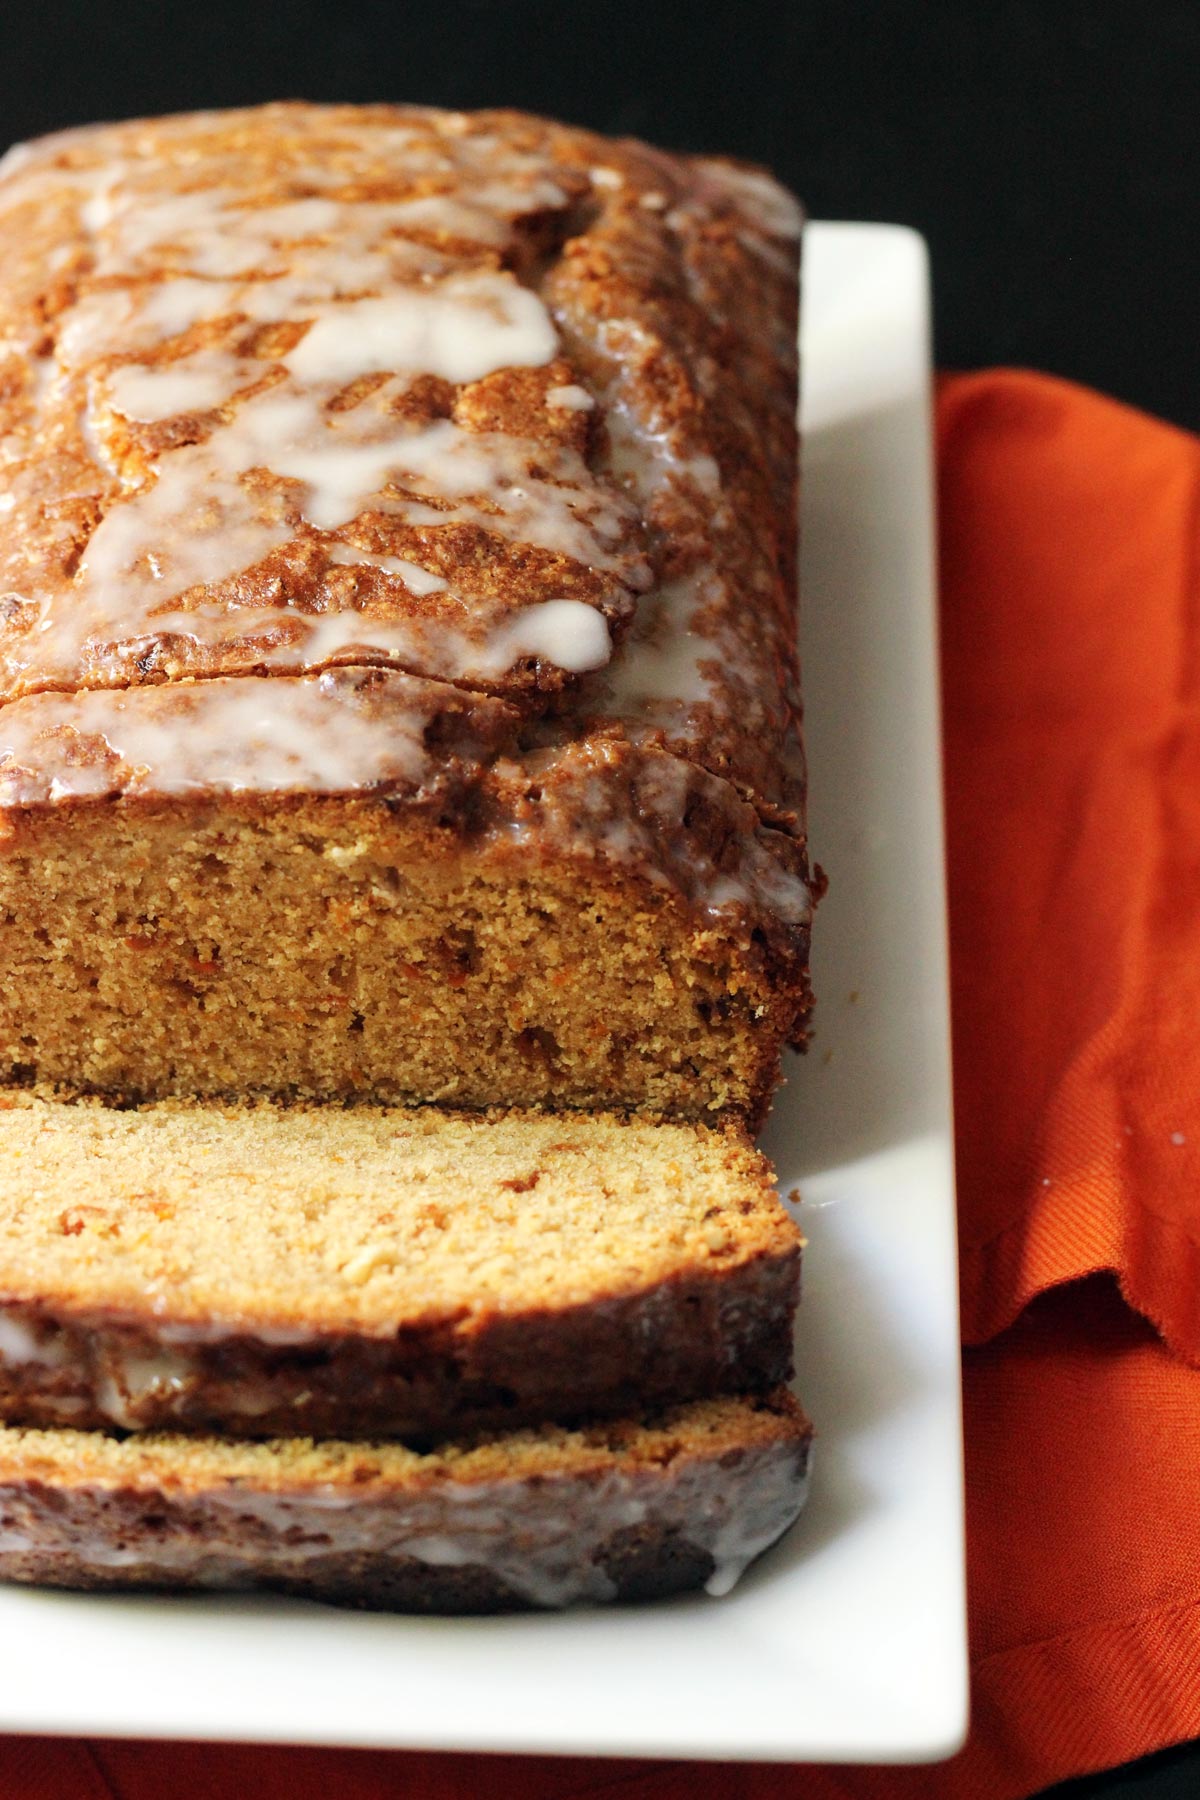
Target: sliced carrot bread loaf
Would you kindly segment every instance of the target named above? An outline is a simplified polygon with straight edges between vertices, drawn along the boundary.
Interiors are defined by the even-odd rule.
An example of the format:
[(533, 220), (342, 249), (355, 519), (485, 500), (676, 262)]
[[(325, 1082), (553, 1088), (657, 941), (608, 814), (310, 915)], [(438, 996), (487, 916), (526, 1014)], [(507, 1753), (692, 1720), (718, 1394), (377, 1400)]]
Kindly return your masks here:
[(0, 1579), (82, 1588), (271, 1588), (361, 1607), (464, 1613), (655, 1597), (699, 1585), (724, 1593), (749, 1562), (783, 1534), (803, 1505), (811, 1430), (799, 1406), (783, 1391), (751, 1400), (726, 1398), (571, 1431), (548, 1427), (418, 1451), (396, 1444), (280, 1439), (256, 1443), (182, 1436), (0, 1428)]
[(0, 1419), (27, 1424), (218, 1430), (239, 1435), (309, 1434), (418, 1436), (654, 1406), (727, 1390), (765, 1391), (789, 1376), (801, 1238), (773, 1189), (767, 1163), (738, 1129), (575, 1114), (454, 1115), (431, 1109), (163, 1102), (125, 1109), (10, 1090), (0, 1103)]
[(476, 1611), (724, 1588), (795, 1518), (805, 1494), (810, 1426), (787, 1392), (801, 1241), (750, 1138), (779, 1079), (782, 1047), (807, 1037), (811, 906), (795, 626), (797, 205), (765, 172), (501, 112), (283, 105), (87, 128), (16, 148), (0, 167), (0, 1363), (0, 1578), (81, 1587), (277, 1588), (361, 1606)]

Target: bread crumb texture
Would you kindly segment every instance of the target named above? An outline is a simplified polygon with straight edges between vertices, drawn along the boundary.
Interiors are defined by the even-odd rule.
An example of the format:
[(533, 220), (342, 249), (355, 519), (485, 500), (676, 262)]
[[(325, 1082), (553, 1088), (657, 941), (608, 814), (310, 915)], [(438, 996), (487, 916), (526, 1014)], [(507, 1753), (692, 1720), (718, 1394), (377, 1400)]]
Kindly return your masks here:
[(601, 1115), (498, 1112), (474, 1116), (427, 1109), (162, 1102), (124, 1111), (86, 1100), (72, 1103), (17, 1090), (0, 1095), (0, 1160), (6, 1173), (0, 1211), (0, 1293), (9, 1304), (37, 1305), (48, 1315), (223, 1324), (232, 1330), (307, 1325), (322, 1331), (390, 1334), (421, 1321), (459, 1320), (474, 1313), (561, 1311), (605, 1297), (648, 1290), (699, 1271), (726, 1273), (762, 1257), (793, 1257), (798, 1236), (775, 1194), (766, 1162), (738, 1130)]

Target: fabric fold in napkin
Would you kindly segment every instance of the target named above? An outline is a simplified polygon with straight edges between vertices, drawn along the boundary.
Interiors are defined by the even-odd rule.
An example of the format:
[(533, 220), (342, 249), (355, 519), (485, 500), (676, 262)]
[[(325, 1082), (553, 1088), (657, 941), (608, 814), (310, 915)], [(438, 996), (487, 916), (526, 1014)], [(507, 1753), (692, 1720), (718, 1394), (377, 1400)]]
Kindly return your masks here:
[(1036, 1292), (1096, 1270), (1112, 1270), (1129, 1302), (1154, 1322), (1180, 1356), (1200, 1364), (1200, 559), (1200, 444), (1189, 435), (1061, 382), (1017, 373), (963, 377), (943, 384), (939, 414), (945, 716), (964, 1341), (981, 1343), (1009, 1324)]
[(603, 1791), (627, 1800), (1016, 1800), (1064, 1777), (1116, 1764), (1200, 1733), (1200, 446), (1186, 434), (1054, 379), (1004, 371), (947, 379), (938, 396), (947, 797), (962, 1259), (973, 1725), (967, 1748), (946, 1765), (912, 1769), (794, 1769), (420, 1756), (210, 1746), (0, 1743), (0, 1792), (72, 1800), (108, 1793), (130, 1800), (249, 1791), (306, 1800), (334, 1792), (366, 1800), (413, 1793), (453, 1800), (522, 1792), (553, 1800)]

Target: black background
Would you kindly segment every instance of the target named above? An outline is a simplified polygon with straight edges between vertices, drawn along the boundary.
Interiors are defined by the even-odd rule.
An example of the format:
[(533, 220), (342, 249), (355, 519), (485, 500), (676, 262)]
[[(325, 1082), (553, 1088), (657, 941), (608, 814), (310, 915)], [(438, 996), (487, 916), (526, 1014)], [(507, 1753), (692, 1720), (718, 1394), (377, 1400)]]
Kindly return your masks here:
[[(936, 0), (718, 4), (554, 4), (549, 0), (422, 0), (420, 7), (384, 0), (193, 0), (185, 6), (169, 0), (0, 0), (0, 140), (99, 118), (292, 97), (520, 106), (676, 147), (733, 152), (769, 163), (801, 194), (814, 216), (906, 221), (927, 234), (933, 251), (938, 357), (944, 367), (1021, 363), (1073, 377), (1192, 427), (1200, 427), (1200, 5), (1199, 1)], [(1200, 1753), (1194, 1750), (1060, 1792), (1148, 1800), (1198, 1800)]]
[(938, 352), (944, 367), (1020, 362), (1072, 376), (1191, 426), (1200, 426), (1197, 199), (1200, 182), (1200, 4), (1195, 0), (1074, 0), (817, 0), (810, 4), (516, 0), (289, 0), (46, 0), (0, 0), (0, 133), (16, 138), (88, 119), (289, 97), (416, 100), (462, 106), (510, 103), (678, 147), (729, 151), (772, 163), (818, 216), (903, 220), (929, 235), (937, 281)]

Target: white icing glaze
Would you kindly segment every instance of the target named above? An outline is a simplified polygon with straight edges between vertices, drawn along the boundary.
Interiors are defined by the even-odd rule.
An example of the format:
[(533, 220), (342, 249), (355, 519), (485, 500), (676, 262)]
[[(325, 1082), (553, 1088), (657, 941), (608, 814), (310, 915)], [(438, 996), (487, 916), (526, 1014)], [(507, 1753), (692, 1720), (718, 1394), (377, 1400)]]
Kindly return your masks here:
[[(154, 1326), (155, 1334), (166, 1344), (178, 1351), (190, 1346), (226, 1342), (233, 1328), (228, 1320), (207, 1318), (197, 1320), (159, 1319)], [(275, 1348), (284, 1348), (311, 1345), (319, 1335), (309, 1326), (274, 1325), (261, 1321), (256, 1321), (250, 1334), (256, 1342)]]
[[(127, 1545), (113, 1538), (91, 1540), (95, 1547), (95, 1556), (89, 1544), (89, 1559), (97, 1568), (111, 1570), (134, 1567), (147, 1561), (145, 1548)], [(26, 1532), (5, 1524), (0, 1529), (0, 1573), (6, 1557), (44, 1551), (45, 1545), (40, 1533), (36, 1529)], [(177, 1570), (183, 1566), (179, 1546), (172, 1546), (166, 1553), (163, 1565), (166, 1570)], [(0, 1487), (0, 1497), (5, 1492)]]
[(511, 239), (511, 229), (501, 212), (491, 211), (479, 203), (477, 190), (474, 204), (443, 194), (429, 195), (395, 203), (391, 210), (398, 228), (430, 232), (498, 248), (504, 247)]
[(126, 418), (144, 422), (153, 422), (190, 413), (198, 413), (221, 407), (241, 388), (262, 378), (262, 366), (216, 353), (200, 354), (179, 362), (153, 366), (123, 364), (113, 371), (105, 383), (107, 402)]
[[(665, 741), (691, 759), (706, 763), (706, 735), (713, 726), (736, 738), (744, 718), (761, 717), (764, 645), (748, 623), (758, 599), (753, 585), (765, 577), (752, 568), (734, 589), (720, 537), (735, 524), (720, 467), (685, 420), (679, 423), (655, 408), (652, 382), (642, 388), (633, 378), (651, 366), (657, 353), (654, 337), (637, 321), (619, 317), (602, 322), (595, 335), (611, 366), (602, 393), (612, 469), (630, 490), (643, 516), (653, 525), (669, 519), (668, 535), (683, 551), (673, 559), (671, 577), (644, 596), (612, 662), (580, 695), (579, 709), (587, 718), (619, 720), (633, 741)], [(805, 904), (797, 891), (788, 901), (790, 912)]]
[(44, 1394), (39, 1396), (39, 1406), (57, 1417), (65, 1424), (69, 1424), (87, 1410), (88, 1402), (80, 1396), (67, 1395)]
[(179, 276), (140, 290), (105, 289), (83, 295), (63, 317), (55, 351), (67, 369), (121, 348), (133, 352), (150, 349), (186, 333), (199, 323), (227, 316), (234, 312), (235, 286)]
[(336, 543), (330, 546), (329, 555), (332, 563), (349, 566), (370, 566), (400, 577), (414, 594), (421, 596), (447, 591), (448, 584), (443, 578), (406, 559), (392, 556), (374, 554), (343, 543)]
[(546, 405), (577, 411), (588, 411), (594, 408), (595, 402), (591, 394), (583, 387), (573, 384), (566, 384), (552, 387), (546, 391)]
[(35, 148), (31, 143), (19, 142), (12, 145), (0, 158), (0, 180), (8, 180), (14, 177), (34, 159), (36, 154)]
[(28, 390), (30, 398), (35, 408), (44, 406), (59, 377), (58, 366), (53, 357), (31, 357), (27, 362), (26, 369), (29, 377)]
[(169, 1405), (183, 1398), (195, 1372), (194, 1361), (163, 1346), (155, 1351), (120, 1350), (110, 1342), (105, 1345), (104, 1370), (96, 1384), (95, 1403), (105, 1417), (123, 1429), (137, 1429), (139, 1422), (138, 1405), (150, 1398)]
[(507, 274), (484, 270), (446, 279), (435, 287), (401, 290), (383, 297), (347, 301), (316, 319), (296, 348), (282, 360), (302, 383), (345, 383), (367, 372), (408, 370), (431, 374), (457, 384), (471, 382), (509, 366), (538, 366), (551, 360), (558, 350), (557, 334), (542, 301)]
[(711, 699), (713, 688), (710, 670), (721, 667), (724, 659), (720, 646), (696, 628), (696, 611), (720, 592), (720, 578), (706, 565), (670, 583), (664, 583), (641, 601), (633, 627), (605, 678), (602, 705), (617, 716), (644, 723), (652, 719), (676, 719), (680, 709)]
[(785, 923), (798, 925), (807, 921), (811, 914), (811, 893), (806, 883), (766, 856), (749, 858), (753, 867), (744, 866), (735, 874), (727, 873), (713, 880), (706, 890), (705, 903), (708, 911), (717, 914), (728, 908), (752, 905), (765, 906)]
[(469, 1566), (473, 1552), (471, 1548), (446, 1535), (415, 1536), (406, 1541), (405, 1554), (430, 1566), (460, 1567)]
[[(351, 610), (310, 614), (265, 601), (257, 612), (178, 601), (191, 589), (236, 575), (290, 542), (299, 516), (318, 531), (341, 531), (365, 509), (420, 527), (466, 525), (566, 556), (644, 591), (650, 572), (628, 552), (631, 531), (662, 495), (719, 525), (725, 504), (716, 462), (694, 442), (624, 403), (620, 377), (607, 394), (615, 471), (635, 494), (632, 506), (571, 452), (463, 430), (447, 418), (415, 428), (393, 409), (413, 374), (481, 369), (500, 346), (544, 362), (556, 345), (542, 302), (507, 274), (462, 253), (462, 239), (503, 252), (514, 245), (513, 218), (566, 200), (540, 152), (524, 153), (439, 117), (435, 142), (421, 125), (369, 129), (363, 151), (422, 183), (455, 187), (379, 202), (357, 198), (342, 171), (295, 162), (277, 203), (246, 205), (235, 164), (197, 189), (198, 167), (180, 164), (175, 196), (139, 193), (136, 150), (127, 166), (49, 173), (17, 158), (17, 195), (75, 184), (95, 238), (98, 273), (117, 285), (88, 294), (66, 315), (58, 352), (65, 371), (100, 358), (87, 430), (100, 464), (121, 475), (112, 447), (114, 411), (149, 422), (226, 400), (261, 374), (283, 378), (239, 406), (209, 441), (164, 453), (153, 486), (126, 489), (88, 545), (69, 605), (49, 606), (7, 658), (11, 672), (58, 670), (67, 684), (81, 660), (100, 679), (126, 679), (129, 657), (170, 633), (181, 642), (156, 645), (155, 673), (186, 673), (194, 644), (226, 649), (239, 667), (258, 658), (297, 672), (339, 657), (379, 660), (452, 680), (500, 681), (511, 664), (534, 655), (576, 674), (602, 670), (588, 686), (635, 737), (662, 728), (691, 740), (704, 727), (703, 703), (757, 669), (715, 573), (694, 567), (646, 597), (616, 659), (603, 615), (572, 600), (550, 599), (506, 618), (459, 594), (433, 616), (381, 621)], [(290, 790), (315, 757), (303, 742), (309, 729), (336, 716), (284, 692), (287, 682), (262, 697), (285, 714), (271, 732), (221, 695), (194, 715), (221, 738), (200, 756), (172, 749), (154, 714), (112, 720), (135, 771), (123, 787), (180, 791), (199, 784), (210, 748), (219, 786), (268, 788), (249, 765), (257, 754)], [(305, 328), (267, 356), (202, 343), (158, 369), (103, 360), (231, 316)], [(370, 732), (357, 758), (336, 747), (316, 774), (316, 791), (409, 777), (426, 763), (405, 728), (390, 755)], [(763, 178), (714, 163), (705, 173), (712, 197), (734, 198), (753, 240), (782, 192)], [(374, 567), (401, 580), (418, 599), (448, 591), (444, 580), (416, 564), (335, 541), (324, 548), (335, 565)], [(614, 320), (598, 334), (629, 377), (656, 353), (654, 336), (630, 320)], [(406, 353), (434, 368), (406, 368), (347, 413), (327, 410), (343, 376), (387, 372)], [(780, 885), (767, 857), (762, 870), (708, 882), (718, 910)], [(112, 791), (111, 772), (66, 761), (53, 778), (59, 795)], [(639, 828), (609, 821), (606, 856), (642, 855)], [(550, 389), (546, 403), (586, 411), (588, 391), (566, 382)], [(671, 829), (676, 795), (664, 777), (657, 817)], [(808, 902), (788, 875), (782, 902), (794, 917)], [(264, 467), (292, 487), (259, 487)], [(359, 605), (344, 579), (331, 591)]]
[[(563, 188), (548, 178), (540, 176), (524, 187), (497, 180), (489, 181), (474, 190), (473, 197), (479, 204), (516, 217), (526, 214), (564, 206), (568, 199)], [(485, 140), (476, 137), (475, 143), (480, 144)], [(498, 140), (493, 141), (500, 148)]]
[(406, 559), (400, 558), (380, 558), (380, 566), (400, 576), (413, 593), (423, 596), (446, 591), (449, 585), (444, 578)]
[(446, 693), (435, 685), (391, 675), (396, 704), (379, 717), (364, 713), (362, 700), (352, 683), (330, 674), (301, 681), (226, 678), (175, 689), (91, 690), (72, 696), (67, 708), (60, 696), (15, 703), (0, 709), (0, 806), (18, 790), (21, 768), (45, 767), (54, 747), (40, 739), (44, 719), (66, 720), (74, 737), (100, 741), (121, 773), (115, 776), (112, 764), (53, 758), (49, 799), (81, 798), (120, 789), (181, 794), (209, 788), (216, 792), (271, 791), (351, 792), (383, 781), (415, 787), (431, 769), (422, 731)]
[(525, 607), (491, 633), (486, 658), (478, 664), (479, 673), (501, 672), (523, 657), (540, 658), (573, 673), (585, 673), (605, 666), (612, 655), (612, 641), (604, 618), (593, 607), (567, 599), (556, 599)]
[[(401, 667), (418, 667), (429, 676), (450, 681), (496, 682), (522, 659), (541, 659), (574, 674), (601, 668), (611, 656), (611, 640), (604, 618), (591, 607), (571, 600), (551, 600), (523, 608), (479, 637), (436, 618), (379, 623), (351, 610), (291, 615), (295, 627), (290, 643), (273, 638), (270, 658), (274, 666), (313, 670), (339, 658), (355, 661), (355, 654), (388, 657)], [(157, 622), (160, 630), (189, 635), (202, 631), (211, 644), (224, 635), (230, 640), (252, 640), (256, 632), (277, 632), (278, 614), (266, 611), (239, 613), (231, 617), (197, 610), (186, 613), (161, 613)], [(419, 577), (427, 574), (397, 558), (379, 558), (375, 565), (402, 576), (407, 566)], [(349, 566), (362, 560), (356, 554)], [(260, 704), (270, 706), (271, 696)]]
[[(418, 430), (381, 437), (378, 421), (388, 393), (382, 389), (369, 403), (330, 420), (317, 420), (308, 397), (266, 395), (242, 409), (260, 456), (269, 456), (275, 472), (307, 483), (304, 514), (318, 528), (331, 529), (349, 522), (368, 505), (414, 523), (470, 523), (511, 539), (556, 552), (596, 568), (618, 570), (629, 563), (617, 550), (632, 514), (618, 496), (598, 488), (578, 454), (564, 447), (531, 457), (528, 447), (503, 435), (465, 431), (449, 420), (438, 420)], [(382, 491), (388, 482), (444, 503), (436, 510)], [(641, 565), (627, 572), (641, 586), (648, 582), (648, 571)], [(536, 460), (550, 479), (532, 475), (529, 464)]]
[(14, 1366), (35, 1364), (56, 1368), (64, 1366), (69, 1360), (69, 1348), (57, 1334), (33, 1322), (23, 1310), (0, 1305), (0, 1363)]
[(667, 485), (692, 484), (707, 502), (716, 499), (721, 493), (720, 469), (714, 458), (705, 452), (690, 453), (679, 448), (671, 430), (650, 430), (644, 421), (634, 419), (619, 396), (614, 396), (607, 417), (610, 442), (610, 464), (615, 474), (628, 480), (648, 503)]
[[(768, 1549), (781, 1536), (779, 1495), (765, 1488), (750, 1491), (741, 1504), (710, 1521), (710, 1533), (704, 1546), (713, 1558), (714, 1568), (705, 1585), (705, 1592), (714, 1597), (724, 1597), (735, 1587), (750, 1564)], [(811, 1479), (812, 1450), (810, 1445), (804, 1470), (795, 1490), (795, 1518), (807, 1502)]]

